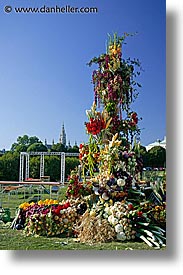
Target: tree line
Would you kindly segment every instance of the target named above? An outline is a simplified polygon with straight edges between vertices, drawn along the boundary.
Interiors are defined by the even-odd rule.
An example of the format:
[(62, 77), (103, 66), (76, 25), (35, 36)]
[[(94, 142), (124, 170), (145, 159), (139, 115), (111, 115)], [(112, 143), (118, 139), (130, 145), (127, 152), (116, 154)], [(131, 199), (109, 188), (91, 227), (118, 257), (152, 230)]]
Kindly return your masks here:
[[(80, 148), (76, 145), (72, 146), (65, 146), (60, 143), (52, 144), (51, 148), (49, 148), (45, 145), (35, 136), (31, 137), (25, 135), (21, 137), (18, 137), (16, 142), (12, 144), (11, 149), (0, 156), (0, 180), (12, 180), (19, 181), (19, 166), (20, 152), (57, 152), (69, 152), (78, 153)], [(140, 153), (143, 161), (143, 167), (150, 167), (155, 168), (166, 167), (166, 150), (160, 146), (153, 147), (148, 152), (145, 147), (141, 145), (140, 149)], [(45, 156), (45, 175), (50, 177), (51, 181), (60, 181), (60, 161), (61, 161), (59, 156)], [(30, 161), (30, 177), (35, 178), (39, 178), (40, 174), (40, 156), (31, 156)], [(71, 173), (69, 172), (79, 165), (79, 159), (75, 157), (67, 157), (65, 161), (65, 173), (66, 177)]]
[(166, 168), (166, 149), (160, 146), (155, 146), (151, 148), (151, 149), (147, 151), (145, 147), (143, 146), (140, 147), (140, 152), (143, 162), (143, 167), (160, 168)]
[[(18, 137), (16, 142), (12, 144), (10, 151), (6, 151), (5, 153), (0, 155), (0, 180), (8, 180), (17, 181), (19, 180), (19, 176), (20, 152), (68, 152), (79, 153), (79, 148), (77, 145), (71, 146), (65, 146), (60, 143), (53, 144), (49, 147), (43, 144), (43, 142), (39, 140), (39, 138), (35, 136), (30, 137), (27, 135)], [(61, 161), (59, 156), (45, 156), (44, 159), (45, 160), (44, 167), (44, 175), (49, 176), (51, 181), (60, 181), (60, 161)], [(30, 178), (40, 178), (40, 156), (30, 156)], [(79, 159), (75, 157), (67, 157), (65, 161), (65, 173), (66, 177), (71, 173), (69, 172), (79, 165)]]

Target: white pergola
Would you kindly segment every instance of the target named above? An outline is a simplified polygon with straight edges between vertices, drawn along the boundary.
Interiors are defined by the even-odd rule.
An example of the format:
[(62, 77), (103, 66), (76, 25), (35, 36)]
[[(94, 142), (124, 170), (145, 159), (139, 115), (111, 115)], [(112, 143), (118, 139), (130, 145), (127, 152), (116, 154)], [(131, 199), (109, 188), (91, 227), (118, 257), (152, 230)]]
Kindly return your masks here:
[[(20, 158), (19, 177), (19, 182), (23, 182), (25, 180), (29, 178), (29, 170), (30, 156), (40, 156), (40, 178), (43, 177), (44, 177), (44, 156), (59, 155), (61, 158), (61, 168), (60, 181), (63, 185), (64, 184), (65, 178), (65, 157), (73, 157), (71, 156), (78, 157), (79, 155), (79, 153), (74, 153), (56, 152), (21, 152), (20, 154)], [(24, 163), (25, 165), (25, 178), (24, 176)]]

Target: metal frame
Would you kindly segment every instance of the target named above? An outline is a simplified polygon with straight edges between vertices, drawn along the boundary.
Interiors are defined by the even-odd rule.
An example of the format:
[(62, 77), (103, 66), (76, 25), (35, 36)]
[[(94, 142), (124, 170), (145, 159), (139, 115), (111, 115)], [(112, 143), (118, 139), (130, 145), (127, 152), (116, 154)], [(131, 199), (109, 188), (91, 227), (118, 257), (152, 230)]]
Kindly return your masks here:
[(25, 180), (29, 178), (29, 170), (30, 156), (32, 156), (36, 155), (40, 156), (40, 178), (44, 176), (44, 156), (46, 155), (50, 156), (51, 155), (57, 155), (61, 156), (61, 168), (60, 181), (63, 185), (65, 181), (65, 157), (77, 156), (78, 158), (79, 154), (80, 153), (74, 153), (56, 152), (21, 152), (20, 154), (20, 158), (19, 175), (19, 182), (23, 182), (24, 180), (24, 159), (25, 161)]

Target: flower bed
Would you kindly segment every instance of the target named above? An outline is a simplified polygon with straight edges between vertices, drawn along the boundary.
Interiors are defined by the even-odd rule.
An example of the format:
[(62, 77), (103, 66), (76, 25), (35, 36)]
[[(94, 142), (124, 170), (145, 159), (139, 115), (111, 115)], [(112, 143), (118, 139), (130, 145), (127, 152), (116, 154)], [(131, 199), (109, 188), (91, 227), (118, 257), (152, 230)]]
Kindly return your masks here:
[(15, 228), (19, 229), (24, 228), (24, 232), (28, 235), (32, 235), (51, 236), (59, 235), (63, 233), (67, 235), (71, 235), (73, 230), (73, 225), (76, 221), (78, 219), (79, 213), (78, 203), (74, 203), (74, 205), (72, 201), (63, 201), (60, 203), (55, 200), (50, 200), (46, 199), (48, 200), (42, 201), (41, 200), (37, 203), (32, 203), (30, 204), (25, 202), (19, 206), (19, 210), (18, 215), (16, 222)]

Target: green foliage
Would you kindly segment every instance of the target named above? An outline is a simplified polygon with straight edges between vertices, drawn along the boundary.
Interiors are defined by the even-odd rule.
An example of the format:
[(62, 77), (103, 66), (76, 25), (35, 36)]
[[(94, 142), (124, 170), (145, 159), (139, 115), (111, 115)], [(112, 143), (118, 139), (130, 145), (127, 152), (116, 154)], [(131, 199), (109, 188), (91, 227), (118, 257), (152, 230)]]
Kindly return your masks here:
[(58, 156), (45, 156), (45, 175), (50, 176), (50, 180), (53, 181), (60, 181), (60, 157)]
[(47, 152), (48, 151), (47, 147), (43, 144), (39, 142), (38, 143), (34, 143), (30, 145), (27, 149), (27, 152)]
[(24, 136), (20, 136), (17, 138), (17, 142), (13, 143), (11, 147), (11, 151), (16, 152), (26, 152), (28, 147), (33, 144), (36, 143), (41, 143), (41, 142), (38, 137), (34, 136), (30, 137), (27, 135), (22, 135)]
[(145, 162), (146, 166), (153, 167), (165, 167), (166, 165), (166, 151), (163, 147), (159, 146), (156, 146), (152, 148), (145, 154)]
[(51, 148), (51, 151), (54, 152), (66, 152), (67, 151), (66, 147), (62, 144), (60, 143), (56, 143), (58, 144), (53, 144)]
[(76, 145), (75, 145), (72, 147), (67, 149), (67, 152), (75, 153), (79, 153), (79, 147)]
[[(58, 156), (45, 156), (44, 161), (44, 166), (45, 170), (44, 171), (46, 176), (50, 176), (50, 180), (53, 181), (60, 181), (60, 172), (61, 174), (60, 167), (60, 157)], [(30, 177), (35, 178), (39, 178), (40, 174), (40, 157), (36, 156), (30, 158)], [(74, 169), (79, 165), (79, 161), (78, 158), (72, 157), (67, 157), (65, 161), (65, 173), (66, 179), (70, 173), (70, 171)]]
[(36, 178), (37, 180), (40, 176), (40, 157), (38, 156), (34, 156), (30, 158), (30, 177), (32, 178)]
[(68, 157), (67, 159), (66, 157), (65, 166), (66, 164), (65, 169), (65, 174), (67, 178), (69, 174), (70, 176), (71, 170), (74, 170), (79, 164), (79, 159), (74, 157)]
[(16, 151), (16, 153), (10, 152), (6, 152), (0, 159), (0, 180), (18, 180), (19, 176), (19, 155)]

